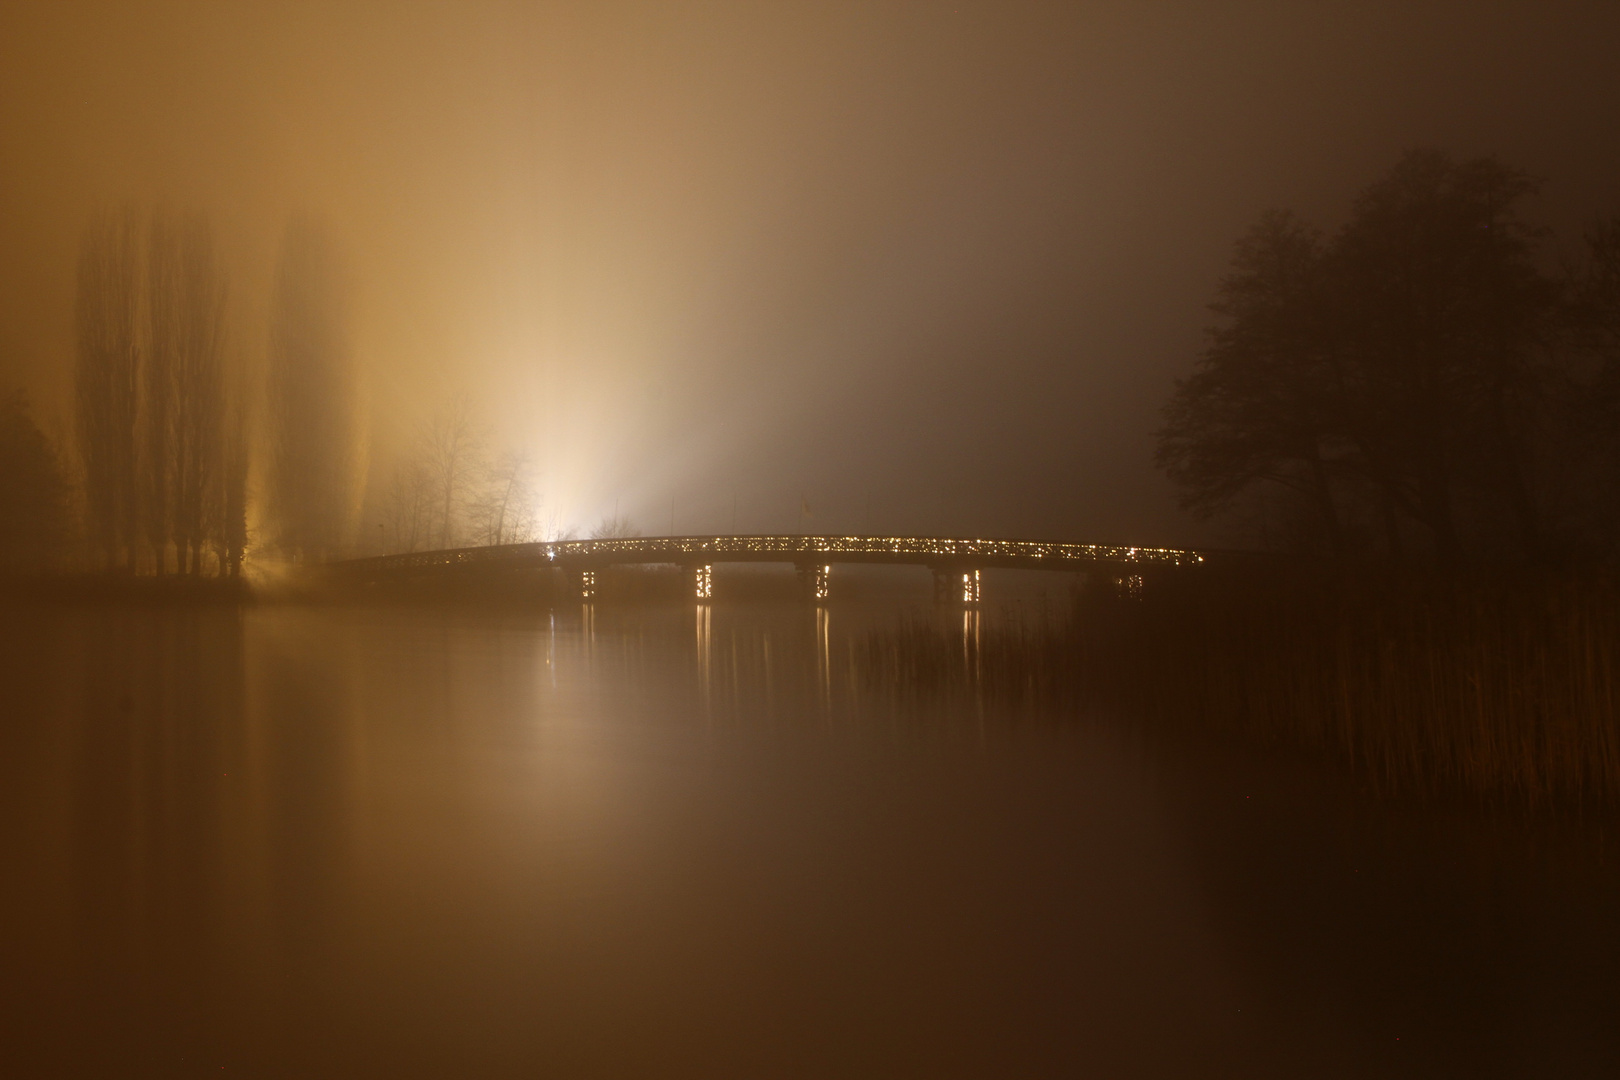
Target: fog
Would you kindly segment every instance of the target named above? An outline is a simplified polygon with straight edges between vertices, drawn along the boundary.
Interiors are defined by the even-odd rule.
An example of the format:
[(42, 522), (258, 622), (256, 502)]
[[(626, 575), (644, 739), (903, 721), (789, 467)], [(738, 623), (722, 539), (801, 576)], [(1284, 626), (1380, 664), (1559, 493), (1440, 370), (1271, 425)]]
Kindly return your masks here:
[(1450, 2), (482, 0), (0, 1), (0, 954), (0, 1040), (9, 1075), (506, 1076), (1620, 1076), (1620, 868), (1620, 63), (1620, 4)]
[(1283, 204), (1329, 227), (1359, 188), (1413, 145), (1500, 157), (1549, 181), (1533, 212), (1573, 241), (1586, 217), (1617, 209), (1620, 13), (1605, 5), (1203, 4), (206, 4), (8, 5), (0, 20), (0, 385), (25, 387), (48, 433), (71, 446), (75, 254), (89, 220), (108, 206), (165, 204), (208, 215), (230, 279), (228, 347), (260, 427), (276, 250), (293, 216), (319, 218), (342, 259), (357, 380), (357, 498), (372, 499), (389, 463), (425, 419), (457, 400), (491, 428), (491, 445), (532, 455), (535, 491), (559, 526), (584, 530), (617, 511), (648, 533), (804, 529), (1036, 535), (1143, 544), (1205, 541), (1150, 460), (1161, 405), (1198, 350), (1210, 300), (1236, 237), (1266, 208)]

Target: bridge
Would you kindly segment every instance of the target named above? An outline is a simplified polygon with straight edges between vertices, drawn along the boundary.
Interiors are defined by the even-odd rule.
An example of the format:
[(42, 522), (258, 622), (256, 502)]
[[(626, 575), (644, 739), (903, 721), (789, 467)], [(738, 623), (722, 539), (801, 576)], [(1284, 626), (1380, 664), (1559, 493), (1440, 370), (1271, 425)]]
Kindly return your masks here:
[(1139, 591), (1146, 571), (1195, 566), (1205, 561), (1201, 553), (1186, 550), (1030, 540), (844, 535), (716, 535), (612, 538), (509, 544), (389, 555), (347, 560), (330, 565), (333, 572), (373, 582), (404, 575), (460, 570), (526, 570), (555, 568), (567, 574), (578, 597), (591, 600), (596, 594), (598, 573), (609, 566), (632, 564), (676, 564), (686, 573), (694, 600), (705, 601), (713, 596), (713, 566), (722, 563), (792, 563), (797, 569), (803, 593), (810, 600), (823, 601), (831, 595), (833, 566), (840, 564), (917, 565), (933, 570), (936, 599), (970, 605), (979, 603), (982, 569), (1007, 568), (1104, 572), (1125, 592)]

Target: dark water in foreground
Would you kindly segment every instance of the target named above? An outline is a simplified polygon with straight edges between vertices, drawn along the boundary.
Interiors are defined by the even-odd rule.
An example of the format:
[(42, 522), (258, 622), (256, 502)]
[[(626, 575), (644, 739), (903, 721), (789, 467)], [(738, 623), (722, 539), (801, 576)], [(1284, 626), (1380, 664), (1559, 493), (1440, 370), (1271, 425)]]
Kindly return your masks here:
[(538, 614), (265, 607), (251, 610), (6, 611), (0, 761), (0, 1030), (7, 1076), (751, 1077), (958, 1076), (1620, 1076), (1620, 883), (1597, 828), (1493, 823), (1473, 810), (1384, 806), (1349, 783), (1295, 763), (1131, 734), (1128, 725), (965, 700), (923, 705), (853, 678), (849, 644), (860, 613), (761, 608)]

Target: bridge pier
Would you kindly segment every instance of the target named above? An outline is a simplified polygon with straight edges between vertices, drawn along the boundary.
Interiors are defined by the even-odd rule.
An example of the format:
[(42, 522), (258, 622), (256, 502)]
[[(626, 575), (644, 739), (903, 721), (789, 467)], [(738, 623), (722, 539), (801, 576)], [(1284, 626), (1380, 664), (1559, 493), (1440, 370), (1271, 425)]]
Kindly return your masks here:
[(980, 572), (978, 568), (957, 567), (933, 567), (934, 595), (937, 603), (970, 606), (978, 605), (980, 601), (981, 585)]
[(819, 604), (828, 600), (830, 596), (830, 565), (814, 565), (800, 564), (796, 567), (799, 579), (801, 594), (807, 601)]
[(596, 571), (592, 569), (564, 570), (568, 579), (571, 591), (580, 599), (589, 601), (596, 597), (597, 583)]

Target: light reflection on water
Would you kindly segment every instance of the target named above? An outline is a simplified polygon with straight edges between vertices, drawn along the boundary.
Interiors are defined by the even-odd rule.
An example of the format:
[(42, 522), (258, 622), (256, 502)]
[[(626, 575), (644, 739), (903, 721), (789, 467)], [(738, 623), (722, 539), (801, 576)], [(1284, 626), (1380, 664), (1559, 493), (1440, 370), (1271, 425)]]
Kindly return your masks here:
[[(1551, 840), (1453, 812), (1386, 811), (1333, 778), (1257, 757), (1133, 738), (1126, 726), (996, 707), (977, 692), (927, 705), (860, 679), (856, 637), (894, 617), (893, 609), (694, 606), (637, 610), (588, 605), (530, 614), (405, 609), (77, 610), (5, 614), (7, 717), (0, 734), (6, 1046), (27, 1075), (935, 1075), (1598, 1075), (1617, 1058), (1610, 1014), (1616, 975), (1615, 882), (1582, 835)], [(975, 670), (985, 613), (930, 615), (960, 624), (964, 669)]]

